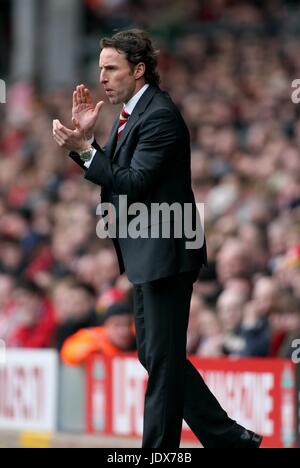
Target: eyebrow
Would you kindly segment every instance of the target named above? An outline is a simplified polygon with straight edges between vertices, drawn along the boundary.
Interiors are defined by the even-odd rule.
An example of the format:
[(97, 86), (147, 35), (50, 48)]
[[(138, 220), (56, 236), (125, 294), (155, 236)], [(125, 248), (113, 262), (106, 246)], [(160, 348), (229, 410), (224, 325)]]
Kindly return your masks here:
[(115, 64), (108, 64), (106, 65), (99, 65), (99, 68), (101, 69), (105, 68), (103, 69), (115, 69), (119, 67)]

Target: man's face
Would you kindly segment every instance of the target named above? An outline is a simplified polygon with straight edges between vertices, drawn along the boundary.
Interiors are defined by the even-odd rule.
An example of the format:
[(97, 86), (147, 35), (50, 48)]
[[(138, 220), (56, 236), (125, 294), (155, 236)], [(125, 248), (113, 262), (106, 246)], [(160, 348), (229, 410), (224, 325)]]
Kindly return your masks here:
[(103, 86), (107, 96), (111, 104), (127, 103), (136, 91), (137, 82), (134, 75), (134, 71), (131, 67), (124, 54), (119, 52), (113, 48), (104, 48), (100, 55), (99, 68), (100, 66), (100, 82)]
[(72, 320), (80, 321), (86, 318), (91, 310), (95, 305), (94, 300), (84, 289), (78, 288), (72, 288), (71, 291), (72, 316)]
[(225, 332), (229, 333), (233, 332), (240, 326), (242, 318), (243, 311), (243, 307), (242, 302), (239, 302), (234, 295), (236, 293), (231, 293), (233, 294), (228, 295), (222, 299), (219, 303), (218, 310), (218, 315), (222, 325)]
[(22, 326), (29, 327), (34, 326), (38, 322), (40, 315), (42, 304), (41, 298), (37, 295), (19, 287), (14, 293), (15, 304), (16, 310), (16, 318), (19, 325)]

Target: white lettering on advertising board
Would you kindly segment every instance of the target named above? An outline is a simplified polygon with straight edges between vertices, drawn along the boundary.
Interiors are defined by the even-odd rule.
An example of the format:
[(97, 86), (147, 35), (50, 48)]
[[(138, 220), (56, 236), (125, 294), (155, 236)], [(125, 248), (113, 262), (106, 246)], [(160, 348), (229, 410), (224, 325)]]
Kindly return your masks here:
[(6, 363), (0, 366), (0, 429), (11, 430), (20, 430), (53, 431), (56, 427), (57, 401), (58, 358), (55, 351), (44, 351), (8, 350), (6, 353)]

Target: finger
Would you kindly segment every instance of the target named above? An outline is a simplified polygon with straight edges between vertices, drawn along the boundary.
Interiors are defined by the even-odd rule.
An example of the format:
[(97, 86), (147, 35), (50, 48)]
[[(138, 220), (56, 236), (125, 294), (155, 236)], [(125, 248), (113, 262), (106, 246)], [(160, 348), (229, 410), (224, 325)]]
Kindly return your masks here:
[(53, 120), (53, 135), (58, 128), (58, 120)]
[(97, 118), (101, 109), (104, 104), (104, 101), (99, 101), (101, 102), (98, 102), (95, 108), (95, 113), (97, 116)]
[(63, 147), (65, 143), (63, 139), (61, 138), (56, 134), (54, 135), (54, 139), (58, 145), (62, 147), (62, 145)]
[(79, 105), (81, 102), (81, 86), (79, 86), (81, 85), (77, 86), (77, 91)]
[(56, 129), (54, 133), (54, 136), (59, 138), (63, 140), (65, 142), (67, 137), (63, 132), (57, 129)]
[(60, 120), (56, 119), (54, 120), (53, 121), (53, 126), (54, 128), (58, 128), (63, 125), (61, 124)]
[(62, 125), (60, 121), (57, 121), (57, 128), (56, 126), (57, 130), (58, 130), (67, 136), (68, 136), (68, 137), (73, 135), (73, 130), (70, 129)]
[(78, 106), (78, 102), (77, 91), (74, 91), (73, 96), (73, 107)]
[(53, 133), (56, 134), (65, 139), (68, 138), (73, 135), (73, 131), (63, 126), (59, 120), (54, 120), (53, 123)]
[(86, 103), (86, 99), (84, 91), (84, 87), (85, 89), (84, 85), (81, 85), (80, 88), (80, 95), (81, 103)]
[(81, 92), (81, 87), (79, 84), (76, 89), (77, 97), (77, 103), (78, 105), (82, 103)]
[(72, 122), (74, 127), (79, 129), (80, 128), (80, 124), (79, 124), (78, 120), (77, 120), (74, 118), (72, 118)]
[(53, 134), (54, 134), (58, 131), (60, 130), (60, 126), (61, 126), (60, 122), (58, 120), (54, 120), (53, 123)]
[(88, 88), (85, 88), (84, 91), (86, 102), (89, 104), (93, 104), (93, 100), (92, 95)]
[(58, 128), (57, 133), (66, 139), (68, 139), (73, 136), (74, 131), (72, 130), (67, 129), (64, 127), (59, 129)]

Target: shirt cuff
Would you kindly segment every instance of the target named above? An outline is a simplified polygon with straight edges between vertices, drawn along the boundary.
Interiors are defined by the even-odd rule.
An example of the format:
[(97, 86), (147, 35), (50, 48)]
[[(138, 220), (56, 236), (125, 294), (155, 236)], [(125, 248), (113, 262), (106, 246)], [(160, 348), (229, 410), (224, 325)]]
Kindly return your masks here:
[[(88, 170), (89, 168), (92, 163), (94, 157), (97, 152), (97, 150), (95, 149), (93, 149), (93, 153), (91, 159), (88, 161), (84, 163), (84, 165)], [(94, 142), (94, 139), (93, 140)]]

